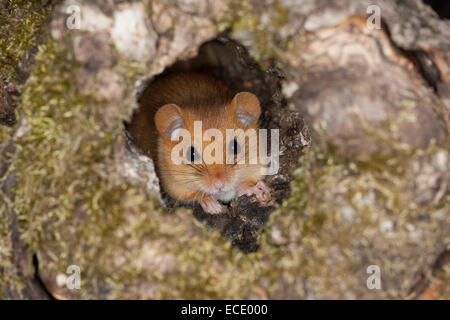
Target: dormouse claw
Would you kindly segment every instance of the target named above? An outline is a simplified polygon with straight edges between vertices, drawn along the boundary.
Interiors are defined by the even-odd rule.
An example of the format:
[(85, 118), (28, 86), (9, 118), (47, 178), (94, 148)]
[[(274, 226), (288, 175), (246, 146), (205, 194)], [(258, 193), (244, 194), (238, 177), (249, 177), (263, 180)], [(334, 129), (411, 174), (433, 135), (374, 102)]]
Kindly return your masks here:
[(270, 199), (270, 190), (263, 181), (259, 181), (256, 185), (247, 189), (241, 190), (238, 191), (237, 196), (245, 195), (250, 196), (255, 195), (258, 200), (261, 201), (266, 201)]
[(206, 196), (200, 200), (200, 204), (204, 211), (211, 214), (218, 214), (222, 212), (222, 205), (212, 196)]

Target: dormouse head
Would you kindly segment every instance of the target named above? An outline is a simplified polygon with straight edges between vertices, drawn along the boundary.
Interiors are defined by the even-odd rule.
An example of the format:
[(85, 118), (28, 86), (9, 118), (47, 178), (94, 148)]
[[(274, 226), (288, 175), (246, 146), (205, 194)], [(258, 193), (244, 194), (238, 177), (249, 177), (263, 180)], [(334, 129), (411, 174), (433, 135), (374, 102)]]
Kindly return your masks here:
[(181, 106), (174, 104), (167, 104), (159, 108), (155, 116), (155, 123), (160, 137), (159, 154), (165, 164), (160, 164), (161, 171), (170, 170), (170, 175), (174, 183), (185, 183), (188, 187), (201, 193), (220, 196), (224, 194), (231, 193), (244, 181), (251, 178), (251, 167), (255, 170), (258, 164), (258, 121), (261, 111), (259, 100), (254, 94), (247, 92), (240, 92), (233, 97), (230, 102), (220, 106), (213, 106), (197, 105)]

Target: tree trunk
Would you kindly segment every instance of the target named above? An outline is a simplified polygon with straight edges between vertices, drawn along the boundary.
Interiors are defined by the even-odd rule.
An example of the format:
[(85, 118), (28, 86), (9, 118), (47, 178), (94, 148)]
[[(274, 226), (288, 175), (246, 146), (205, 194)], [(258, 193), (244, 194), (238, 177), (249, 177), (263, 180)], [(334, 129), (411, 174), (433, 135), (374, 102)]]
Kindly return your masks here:
[[(450, 21), (442, 18), (420, 0), (398, 1), (296, 1), (292, 0), (238, 1), (105, 1), (68, 1), (0, 2), (1, 20), (0, 63), (0, 124), (1, 149), (0, 162), (0, 297), (13, 299), (170, 298), (374, 299), (449, 298), (448, 250), (450, 243)], [(140, 153), (126, 129), (140, 93), (153, 77), (169, 69), (205, 67), (243, 91), (255, 92), (262, 102), (262, 128), (280, 130), (280, 172), (265, 179), (271, 190), (273, 202), (261, 203), (245, 196), (233, 201), (223, 216), (210, 216), (195, 206), (178, 204), (161, 190), (151, 159)], [(75, 274), (69, 271), (71, 265), (81, 269), (81, 289), (67, 286)], [(381, 275), (381, 289), (369, 287), (368, 278), (377, 267)]]

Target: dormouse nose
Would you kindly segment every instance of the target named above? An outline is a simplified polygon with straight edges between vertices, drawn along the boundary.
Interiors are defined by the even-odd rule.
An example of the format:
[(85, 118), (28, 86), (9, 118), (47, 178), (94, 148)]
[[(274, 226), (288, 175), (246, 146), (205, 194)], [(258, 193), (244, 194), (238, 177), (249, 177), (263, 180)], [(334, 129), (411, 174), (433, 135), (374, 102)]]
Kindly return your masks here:
[(224, 188), (225, 186), (226, 181), (225, 181), (224, 177), (220, 177), (214, 176), (216, 177), (212, 177), (211, 181), (212, 185), (215, 189), (220, 190)]

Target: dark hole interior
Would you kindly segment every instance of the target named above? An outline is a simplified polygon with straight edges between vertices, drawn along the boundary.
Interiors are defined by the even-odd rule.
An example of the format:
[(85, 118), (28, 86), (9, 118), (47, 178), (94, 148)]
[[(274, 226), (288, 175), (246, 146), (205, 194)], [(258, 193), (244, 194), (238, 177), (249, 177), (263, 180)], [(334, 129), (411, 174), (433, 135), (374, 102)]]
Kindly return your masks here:
[(281, 93), (282, 71), (270, 62), (265, 71), (252, 59), (245, 47), (224, 34), (213, 40), (202, 45), (197, 56), (189, 60), (179, 61), (167, 68), (163, 73), (182, 71), (199, 71), (206, 72), (226, 82), (235, 92), (246, 91), (254, 93), (260, 100), (262, 112), (259, 122), (259, 128), (274, 129), (279, 129), (280, 145), (280, 169), (276, 175), (266, 176), (264, 180), (271, 190), (272, 201), (263, 206), (254, 199), (245, 196), (232, 200), (225, 213), (214, 215), (205, 213), (199, 204), (192, 204), (180, 203), (166, 194), (162, 189), (162, 199), (169, 208), (183, 206), (192, 208), (196, 218), (210, 227), (220, 230), (223, 236), (231, 240), (233, 245), (245, 252), (252, 252), (258, 249), (257, 242), (261, 228), (267, 221), (275, 203), (281, 203), (282, 199), (289, 195), (289, 184), (292, 179), (291, 172), (293, 168), (297, 167), (298, 160), (305, 147), (302, 143), (309, 134), (308, 130), (303, 121), (297, 114), (288, 110), (286, 102)]
[(445, 0), (424, 0), (424, 4), (425, 3), (431, 7), (438, 14), (441, 19), (450, 19), (450, 2)]

